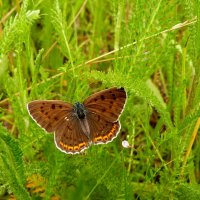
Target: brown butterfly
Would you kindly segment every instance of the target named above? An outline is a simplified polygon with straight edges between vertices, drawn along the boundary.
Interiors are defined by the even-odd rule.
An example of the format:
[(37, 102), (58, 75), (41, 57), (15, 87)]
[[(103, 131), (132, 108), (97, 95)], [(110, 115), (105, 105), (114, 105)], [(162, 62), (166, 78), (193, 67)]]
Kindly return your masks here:
[(104, 90), (91, 95), (82, 103), (84, 104), (78, 102), (74, 105), (58, 100), (36, 100), (28, 103), (27, 108), (30, 115), (36, 123), (48, 132), (54, 132), (54, 140), (57, 148), (63, 152), (70, 154), (76, 154), (82, 152), (92, 144), (104, 144), (112, 141), (116, 137), (120, 130), (121, 126), (119, 120), (120, 115), (123, 111), (127, 96), (124, 88), (117, 89), (119, 88), (114, 87), (109, 89)]

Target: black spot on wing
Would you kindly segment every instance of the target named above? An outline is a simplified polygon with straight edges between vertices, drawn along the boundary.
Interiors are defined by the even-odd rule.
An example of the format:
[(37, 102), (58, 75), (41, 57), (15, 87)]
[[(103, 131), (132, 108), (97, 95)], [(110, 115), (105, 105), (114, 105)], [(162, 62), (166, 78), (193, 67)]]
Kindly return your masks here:
[(105, 100), (105, 96), (103, 95), (101, 95), (101, 100), (104, 101)]

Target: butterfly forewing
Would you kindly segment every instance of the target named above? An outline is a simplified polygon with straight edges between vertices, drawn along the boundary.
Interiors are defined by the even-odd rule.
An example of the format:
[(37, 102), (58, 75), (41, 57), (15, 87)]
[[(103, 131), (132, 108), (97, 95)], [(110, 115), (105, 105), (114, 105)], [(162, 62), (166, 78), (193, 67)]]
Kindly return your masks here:
[(87, 115), (87, 119), (90, 127), (90, 132), (92, 143), (97, 144), (102, 144), (110, 142), (116, 137), (119, 131), (121, 126), (119, 121), (113, 122), (106, 121), (105, 119), (97, 114), (93, 113), (90, 113)]
[(71, 115), (70, 117), (62, 121), (62, 123), (56, 128), (54, 138), (57, 148), (58, 148), (62, 151), (69, 154), (74, 154), (79, 153), (85, 149), (89, 147), (89, 139), (84, 133), (79, 124), (80, 123), (78, 119), (75, 116)]
[(72, 112), (73, 108), (72, 104), (66, 103), (62, 101), (54, 100), (36, 100), (38, 101), (33, 101), (28, 104), (28, 109), (29, 113), (36, 122), (43, 128), (48, 132), (54, 132), (57, 126)]
[(126, 100), (126, 96), (127, 96), (125, 91), (123, 88), (117, 89), (119, 88), (111, 88), (106, 90), (105, 90), (96, 93), (87, 98), (83, 103), (88, 111), (91, 112), (95, 113), (104, 118), (108, 121), (113, 122), (118, 121), (120, 115), (123, 110)]

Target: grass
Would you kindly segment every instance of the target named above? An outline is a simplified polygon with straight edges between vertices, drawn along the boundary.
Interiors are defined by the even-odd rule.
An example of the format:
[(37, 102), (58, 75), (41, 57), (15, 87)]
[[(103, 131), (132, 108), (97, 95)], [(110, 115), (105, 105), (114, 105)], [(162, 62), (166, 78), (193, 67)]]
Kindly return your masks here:
[[(0, 35), (0, 107), (0, 199), (70, 199), (98, 200), (103, 199), (200, 199), (200, 161), (199, 157), (200, 149), (198, 133), (200, 121), (200, 69), (199, 65), (200, 51), (200, 25), (199, 21), (200, 9), (198, 0), (188, 1), (184, 0), (160, 1), (128, 1), (96, 1), (78, 0), (74, 1), (48, 0), (33, 1), (27, 0), (21, 1), (0, 1), (1, 24)], [(124, 87), (128, 94), (128, 100), (120, 121), (122, 126), (120, 134), (112, 143), (90, 147), (84, 154), (74, 155), (67, 155), (57, 149), (53, 140), (53, 134), (46, 134), (29, 116), (26, 107), (27, 102), (38, 99), (58, 99), (73, 103), (77, 101), (82, 101), (89, 95), (97, 91), (114, 86)], [(131, 147), (126, 149), (122, 147), (121, 143), (124, 139), (128, 140)]]

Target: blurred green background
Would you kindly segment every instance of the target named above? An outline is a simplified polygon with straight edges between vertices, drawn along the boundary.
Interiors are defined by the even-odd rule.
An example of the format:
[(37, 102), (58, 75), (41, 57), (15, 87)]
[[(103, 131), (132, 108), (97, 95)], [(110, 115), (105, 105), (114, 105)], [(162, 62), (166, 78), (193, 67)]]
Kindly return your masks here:
[[(156, 199), (200, 199), (200, 149), (198, 133), (200, 121), (200, 66), (200, 25), (199, 21), (200, 9), (200, 0), (162, 0), (137, 1), (129, 0), (100, 1), (96, 0), (24, 0), (6, 1), (0, 0), (0, 131), (0, 199), (68, 200), (87, 199), (91, 200)], [(54, 143), (53, 134), (47, 134), (29, 117), (26, 106), (29, 101), (40, 99), (58, 99), (73, 103), (79, 101), (81, 102), (91, 94), (97, 91), (114, 86), (119, 87), (124, 87), (128, 94), (128, 100), (120, 120), (122, 127), (118, 137), (111, 143), (104, 145), (92, 146), (82, 154), (76, 155), (67, 155), (58, 150)], [(130, 144), (130, 148), (123, 148), (121, 142), (126, 139)]]

